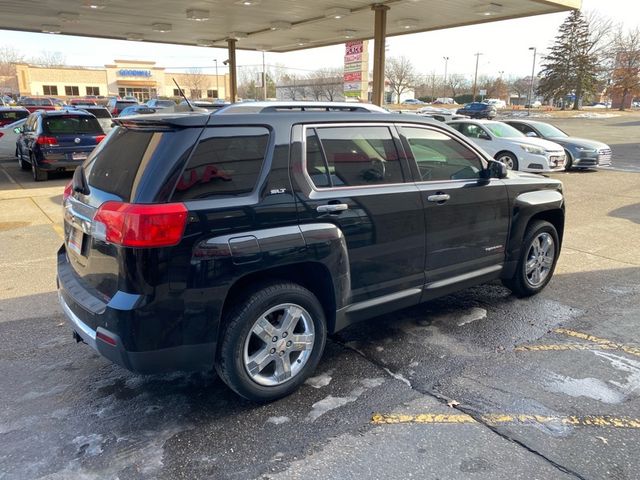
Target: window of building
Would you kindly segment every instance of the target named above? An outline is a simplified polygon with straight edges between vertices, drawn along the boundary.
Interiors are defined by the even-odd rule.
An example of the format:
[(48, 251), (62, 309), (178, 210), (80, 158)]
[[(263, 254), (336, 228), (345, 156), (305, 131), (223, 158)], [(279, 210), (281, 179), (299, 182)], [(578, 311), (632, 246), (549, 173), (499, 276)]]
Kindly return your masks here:
[(392, 135), (388, 127), (338, 127), (318, 128), (307, 135), (307, 172), (317, 187), (336, 187), (373, 185), (404, 182), (404, 178), (399, 158)]
[(68, 96), (79, 96), (79, 87), (77, 86), (65, 86), (65, 95)]
[(199, 89), (190, 89), (191, 98), (194, 99), (202, 98), (201, 97), (201, 90)]
[(43, 85), (43, 94), (46, 95), (54, 95), (54, 96), (58, 95), (58, 91), (57, 86), (53, 85)]
[(216, 90), (208, 89), (207, 92), (207, 98), (218, 98), (218, 91)]
[(95, 86), (87, 86), (86, 89), (86, 95), (92, 95), (96, 96), (100, 95), (100, 91), (99, 87)]
[(460, 180), (465, 179), (477, 179), (483, 167), (482, 162), (475, 153), (457, 140), (442, 133), (424, 128), (402, 127), (401, 131), (409, 144), (412, 155), (416, 162), (422, 181)]
[(176, 88), (177, 89), (173, 89), (173, 96), (175, 96), (176, 97), (181, 96), (180, 91), (180, 90)]
[(269, 139), (269, 131), (262, 127), (240, 127), (228, 128), (212, 128), (205, 134), (206, 138), (200, 141), (178, 182), (174, 193), (173, 200), (182, 201), (215, 197), (231, 197), (249, 194), (254, 190), (261, 171)]

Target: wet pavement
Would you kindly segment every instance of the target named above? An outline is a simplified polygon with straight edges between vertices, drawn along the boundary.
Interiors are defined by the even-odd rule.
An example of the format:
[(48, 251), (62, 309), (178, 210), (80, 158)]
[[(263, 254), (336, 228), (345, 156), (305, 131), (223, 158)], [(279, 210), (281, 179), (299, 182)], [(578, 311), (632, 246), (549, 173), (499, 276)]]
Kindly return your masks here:
[[(637, 479), (640, 468), (640, 290), (640, 175), (609, 170), (555, 175), (564, 182), (568, 213), (564, 247), (554, 278), (541, 295), (523, 301), (495, 282), (350, 327), (330, 340), (315, 376), (295, 394), (273, 404), (258, 406), (239, 399), (212, 373), (139, 376), (122, 370), (73, 341), (56, 302), (53, 257), (60, 242), (58, 222), (59, 190), (68, 177), (35, 186), (13, 161), (0, 161), (0, 265), (0, 405), (0, 480), (45, 479), (293, 479), (297, 478), (544, 479)], [(601, 127), (582, 119), (571, 124), (586, 131), (615, 129), (613, 117)], [(624, 138), (638, 138), (639, 128), (625, 125)]]

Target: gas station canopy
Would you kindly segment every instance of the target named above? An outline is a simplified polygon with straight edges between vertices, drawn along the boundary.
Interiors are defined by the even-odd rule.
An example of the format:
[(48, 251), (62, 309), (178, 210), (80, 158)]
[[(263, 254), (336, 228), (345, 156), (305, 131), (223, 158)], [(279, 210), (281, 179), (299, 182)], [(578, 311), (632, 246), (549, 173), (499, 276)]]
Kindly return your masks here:
[(175, 44), (227, 47), (227, 38), (237, 39), (237, 49), (283, 52), (342, 43), (353, 40), (374, 38), (374, 18), (373, 5), (384, 5), (389, 7), (386, 20), (386, 36), (392, 36), (557, 12), (581, 7), (581, 0), (390, 0), (375, 3), (370, 0), (215, 0), (208, 1), (142, 0), (4, 0), (0, 17), (0, 29), (63, 34), (102, 38), (133, 40)]

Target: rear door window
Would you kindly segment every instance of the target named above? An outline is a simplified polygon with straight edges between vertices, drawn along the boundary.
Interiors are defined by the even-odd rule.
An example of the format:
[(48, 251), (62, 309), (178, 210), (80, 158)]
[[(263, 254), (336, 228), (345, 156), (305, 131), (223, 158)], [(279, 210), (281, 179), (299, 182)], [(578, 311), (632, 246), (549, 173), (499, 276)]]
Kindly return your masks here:
[(270, 135), (269, 130), (263, 127), (217, 127), (207, 129), (194, 151), (177, 183), (172, 200), (181, 201), (219, 197), (232, 197), (250, 194), (254, 190), (261, 172), (267, 150)]
[(102, 129), (94, 116), (80, 115), (66, 115), (64, 116), (59, 116), (45, 117), (43, 120), (43, 128), (44, 132), (52, 135), (75, 134), (83, 133), (90, 134), (103, 134)]
[(321, 127), (307, 130), (307, 172), (314, 183), (316, 187), (339, 187), (376, 185), (402, 183), (404, 178), (398, 154), (393, 137), (387, 126), (350, 126), (348, 127)]

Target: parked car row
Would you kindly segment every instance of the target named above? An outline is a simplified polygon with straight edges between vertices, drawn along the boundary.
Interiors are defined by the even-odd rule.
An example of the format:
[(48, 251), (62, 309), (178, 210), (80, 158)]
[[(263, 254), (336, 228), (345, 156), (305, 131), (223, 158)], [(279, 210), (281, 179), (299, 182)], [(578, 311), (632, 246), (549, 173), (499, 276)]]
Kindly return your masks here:
[[(112, 112), (116, 112), (119, 117), (134, 115), (180, 112), (188, 112), (192, 109), (184, 101), (177, 105), (172, 101), (154, 100), (143, 106), (132, 100), (120, 100), (113, 98), (106, 107), (94, 105), (72, 105), (56, 111), (40, 109), (30, 114), (26, 107), (0, 107), (0, 127), (7, 126), (0, 134), (0, 152), (7, 156), (13, 147), (21, 167), (25, 169), (31, 168), (35, 181), (47, 179), (48, 172), (75, 168), (92, 148), (111, 130), (113, 123)], [(559, 129), (544, 122), (516, 119), (502, 122), (471, 118), (453, 113), (449, 110), (432, 107), (424, 107), (411, 113), (440, 120), (469, 139), (509, 169), (538, 173), (611, 165), (611, 148), (601, 142), (571, 137)], [(198, 111), (217, 110), (230, 113), (237, 110), (256, 111), (262, 109), (278, 111), (283, 110), (274, 103), (239, 103), (230, 107), (224, 102), (191, 101), (191, 105)], [(56, 113), (60, 116), (58, 122), (65, 122), (64, 129), (53, 134), (49, 125)], [(358, 104), (358, 108), (371, 113), (385, 111), (376, 107)], [(304, 108), (302, 102), (294, 102), (292, 106), (308, 110), (318, 107), (311, 103)], [(75, 145), (71, 145), (68, 138), (56, 137), (63, 133), (74, 138)], [(92, 120), (79, 121), (78, 115), (88, 115)], [(173, 105), (163, 106), (162, 102), (169, 102)], [(93, 125), (88, 131), (85, 124)], [(19, 123), (27, 117), (29, 121)], [(89, 140), (90, 135), (94, 137), (94, 141)]]

